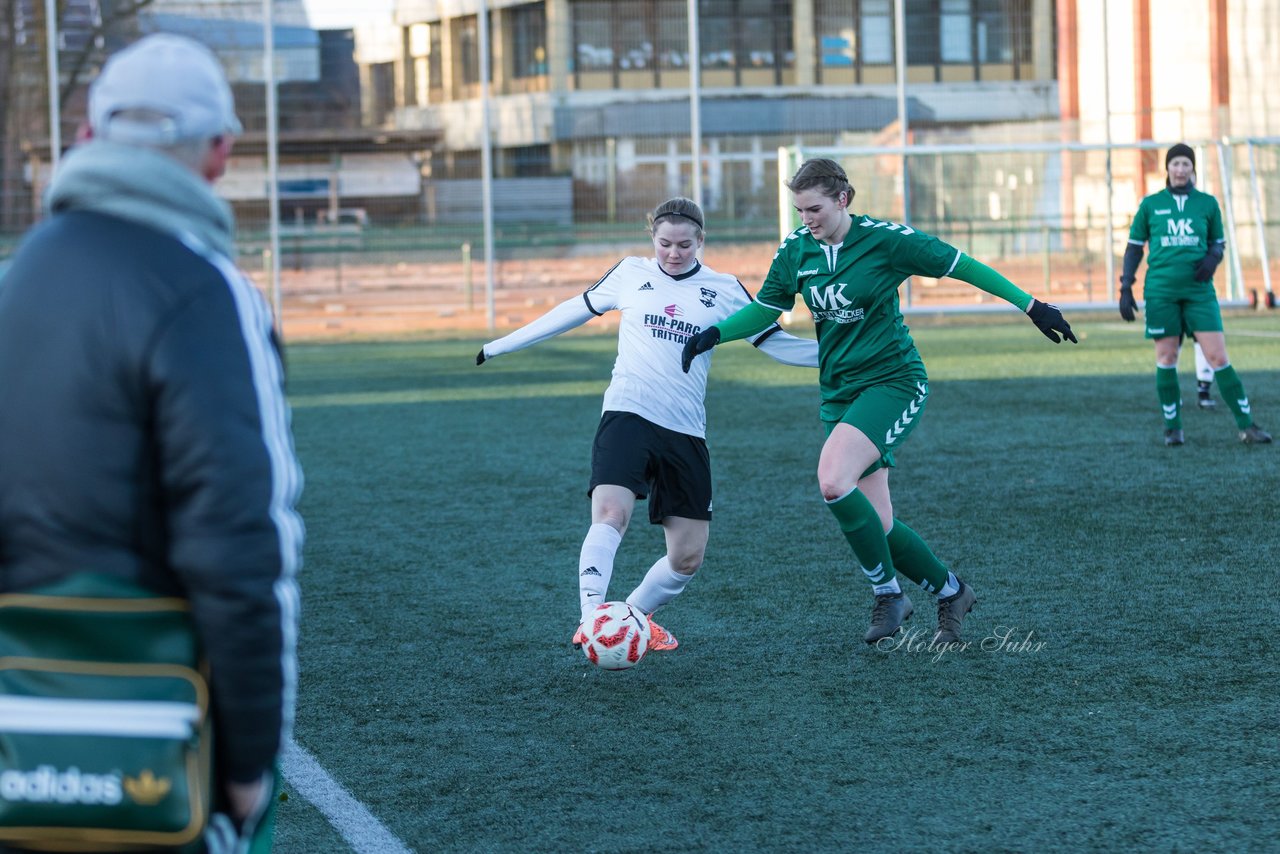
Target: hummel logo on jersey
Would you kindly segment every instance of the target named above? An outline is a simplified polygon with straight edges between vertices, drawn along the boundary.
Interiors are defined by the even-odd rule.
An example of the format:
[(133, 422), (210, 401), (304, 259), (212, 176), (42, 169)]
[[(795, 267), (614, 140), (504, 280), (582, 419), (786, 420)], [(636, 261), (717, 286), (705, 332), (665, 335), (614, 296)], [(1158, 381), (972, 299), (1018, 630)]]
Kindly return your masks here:
[(601, 574), (595, 566), (589, 566), (581, 571), (580, 576), (592, 576), (601, 577)]
[(717, 294), (715, 291), (705, 288), (700, 288), (701, 296), (700, 302), (705, 306), (709, 308), (714, 307)]
[(665, 307), (664, 311), (667, 316), (673, 318), (683, 316), (684, 312), (677, 304), (672, 304)]
[(797, 273), (797, 279), (803, 278), (811, 276), (818, 274), (819, 270), (816, 268), (808, 270), (802, 270)]
[(650, 282), (646, 281), (643, 285), (638, 288), (639, 291), (652, 291), (655, 289)]
[(1169, 215), (1172, 213), (1172, 209), (1157, 209), (1153, 211), (1155, 215)]

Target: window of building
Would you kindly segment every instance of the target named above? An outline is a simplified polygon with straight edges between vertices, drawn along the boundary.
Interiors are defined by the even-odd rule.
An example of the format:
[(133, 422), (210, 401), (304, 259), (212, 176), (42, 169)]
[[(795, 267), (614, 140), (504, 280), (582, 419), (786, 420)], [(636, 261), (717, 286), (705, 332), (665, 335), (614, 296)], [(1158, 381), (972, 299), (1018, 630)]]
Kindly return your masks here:
[[(986, 63), (1008, 63), (1030, 61), (1030, 15), (1025, 3), (1005, 0), (976, 0), (976, 17), (975, 32), (977, 45), (978, 61)], [(1017, 26), (1022, 32), (1014, 31)]]
[[(574, 42), (575, 72), (578, 84), (600, 85), (598, 78), (583, 78), (584, 73), (608, 71), (612, 74), (611, 86), (636, 85), (635, 71), (650, 73), (653, 86), (663, 85), (661, 71), (689, 68), (688, 0), (570, 0), (570, 10)], [(790, 0), (699, 0), (700, 67), (707, 71), (731, 71), (731, 77), (723, 81), (708, 80), (708, 85), (743, 84), (743, 72), (764, 73), (768, 77), (745, 82), (783, 83), (782, 71), (794, 67)]]
[(689, 68), (689, 35), (686, 0), (658, 0), (656, 11), (657, 60), (659, 68), (675, 70)]
[(905, 0), (904, 11), (906, 61), (909, 66), (936, 65), (940, 59), (940, 46), (939, 42), (940, 18), (937, 6), (937, 0)]
[(732, 0), (703, 0), (699, 4), (699, 35), (702, 69), (734, 68), (735, 63), (734, 12)]
[[(740, 65), (753, 68), (775, 68), (783, 65), (792, 66), (794, 59), (790, 52), (790, 34), (789, 17), (785, 14), (776, 14), (778, 4), (772, 0), (740, 0), (736, 11), (740, 29), (740, 49), (738, 59)], [(779, 26), (783, 22), (787, 24), (785, 33), (781, 32)]]
[[(442, 36), (443, 28), (440, 22), (429, 23), (429, 33), (428, 37), (429, 51), (427, 59), (427, 73), (429, 90), (437, 92), (443, 88), (443, 57)], [(439, 100), (439, 95), (431, 95), (430, 100), (434, 101)]]
[(862, 0), (860, 12), (859, 29), (861, 36), (861, 45), (860, 60), (862, 64), (893, 64), (894, 58), (893, 16), (892, 0)]
[(531, 3), (526, 5), (514, 7), (507, 11), (507, 20), (511, 35), (512, 63), (512, 74), (515, 79), (547, 75), (546, 26), (545, 4), (541, 3)]
[(530, 146), (516, 146), (506, 150), (505, 156), (511, 168), (510, 174), (522, 177), (543, 177), (553, 175), (552, 166), (551, 147), (547, 145), (534, 145)]
[(458, 78), (463, 85), (472, 85), (480, 83), (478, 17), (473, 15), (456, 19), (453, 23), (454, 50), (457, 64)]
[[(988, 71), (981, 66), (1004, 65), (996, 74), (1019, 79), (1032, 59), (1032, 0), (904, 0), (906, 62), (911, 67), (933, 67), (935, 79), (976, 79)], [(865, 82), (869, 77), (862, 72), (868, 66), (886, 66), (895, 63), (894, 0), (814, 0), (815, 47), (819, 82)], [(967, 78), (955, 76), (955, 68), (968, 66)], [(883, 82), (884, 69), (874, 71), (876, 82)]]
[(815, 4), (814, 19), (818, 50), (818, 63), (820, 68), (850, 68), (854, 65), (857, 46), (854, 11), (854, 0), (820, 0)]
[(613, 0), (578, 0), (572, 6), (572, 23), (574, 47), (574, 70), (578, 72), (609, 71), (613, 70), (612, 23)]
[(654, 67), (655, 51), (650, 14), (646, 16), (644, 8), (636, 8), (630, 11), (618, 10), (622, 13), (615, 16), (614, 25), (617, 65), (620, 71), (632, 71), (650, 69)]
[(973, 24), (971, 12), (971, 0), (942, 0), (940, 28), (940, 58), (943, 63), (971, 63), (973, 58), (972, 44)]

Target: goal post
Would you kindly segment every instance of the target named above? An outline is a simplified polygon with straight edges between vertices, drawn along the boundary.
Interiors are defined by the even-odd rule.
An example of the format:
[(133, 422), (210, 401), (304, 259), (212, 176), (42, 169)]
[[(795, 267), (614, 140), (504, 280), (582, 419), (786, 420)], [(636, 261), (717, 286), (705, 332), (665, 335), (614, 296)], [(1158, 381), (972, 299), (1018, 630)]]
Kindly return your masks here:
[[(1141, 199), (1164, 185), (1164, 165), (1160, 157), (1174, 142), (1149, 140), (1129, 143), (1017, 143), (919, 144), (908, 146), (781, 146), (777, 156), (778, 225), (780, 241), (798, 225), (786, 183), (804, 159), (823, 156), (842, 163), (850, 176), (860, 207), (872, 215), (886, 218), (909, 217), (912, 224), (997, 267), (1017, 283), (1060, 304), (1087, 307), (1113, 306), (1117, 260), (1123, 256), (1129, 225)], [(1267, 249), (1266, 194), (1276, 189), (1266, 165), (1280, 153), (1280, 138), (1230, 139), (1188, 141), (1197, 151), (1197, 178), (1200, 188), (1217, 196), (1222, 208), (1228, 257), (1219, 274), (1219, 293), (1225, 306), (1249, 305), (1252, 281), (1264, 287), (1268, 305), (1274, 305)], [(904, 308), (934, 301), (941, 287), (905, 289)], [(902, 211), (901, 171), (908, 162), (910, 211)], [(1265, 154), (1264, 169), (1257, 168), (1255, 154)], [(1113, 160), (1113, 170), (1104, 169), (1108, 152)]]

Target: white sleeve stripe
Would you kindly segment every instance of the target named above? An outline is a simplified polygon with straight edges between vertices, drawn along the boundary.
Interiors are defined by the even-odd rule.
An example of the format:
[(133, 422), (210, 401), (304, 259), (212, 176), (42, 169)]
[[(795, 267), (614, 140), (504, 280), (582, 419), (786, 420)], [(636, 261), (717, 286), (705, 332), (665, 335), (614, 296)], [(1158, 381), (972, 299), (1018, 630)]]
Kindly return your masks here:
[(1140, 240), (1136, 240), (1131, 238), (1127, 240), (1130, 245), (1142, 246), (1145, 245), (1146, 241)]
[(302, 472), (293, 448), (288, 404), (282, 392), (283, 368), (272, 343), (272, 319), (265, 299), (230, 260), (209, 249), (193, 237), (184, 236), (184, 242), (221, 272), (236, 306), (247, 351), (262, 424), (262, 437), (272, 469), (272, 490), (268, 510), (277, 531), (281, 562), (280, 575), (273, 586), (280, 610), (282, 642), (281, 665), (283, 683), (282, 700), (282, 745), (291, 737), (297, 696), (297, 649), (299, 598), (295, 577), (300, 565), (304, 531), (302, 519), (294, 508), (302, 490)]
[(757, 297), (754, 301), (769, 309), (783, 312), (792, 311), (794, 307), (790, 308), (772, 305), (764, 301)]
[(962, 256), (963, 255), (958, 249), (956, 255), (947, 271), (943, 275), (941, 278), (949, 276), (954, 270)]

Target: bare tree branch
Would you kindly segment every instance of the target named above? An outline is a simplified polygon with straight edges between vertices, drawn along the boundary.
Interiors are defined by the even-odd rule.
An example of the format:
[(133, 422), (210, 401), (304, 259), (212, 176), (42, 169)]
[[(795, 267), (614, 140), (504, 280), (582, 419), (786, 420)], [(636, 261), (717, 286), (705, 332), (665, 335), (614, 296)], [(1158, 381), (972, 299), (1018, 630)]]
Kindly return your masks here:
[[(133, 0), (114, 10), (110, 15), (104, 15), (102, 21), (91, 31), (85, 47), (72, 59), (65, 81), (60, 88), (61, 98), (64, 102), (79, 85), (81, 75), (97, 54), (96, 43), (99, 38), (107, 34), (118, 24), (136, 19), (138, 13), (147, 7), (153, 5), (154, 0)], [(58, 11), (61, 17), (62, 5), (68, 0), (61, 0)]]

